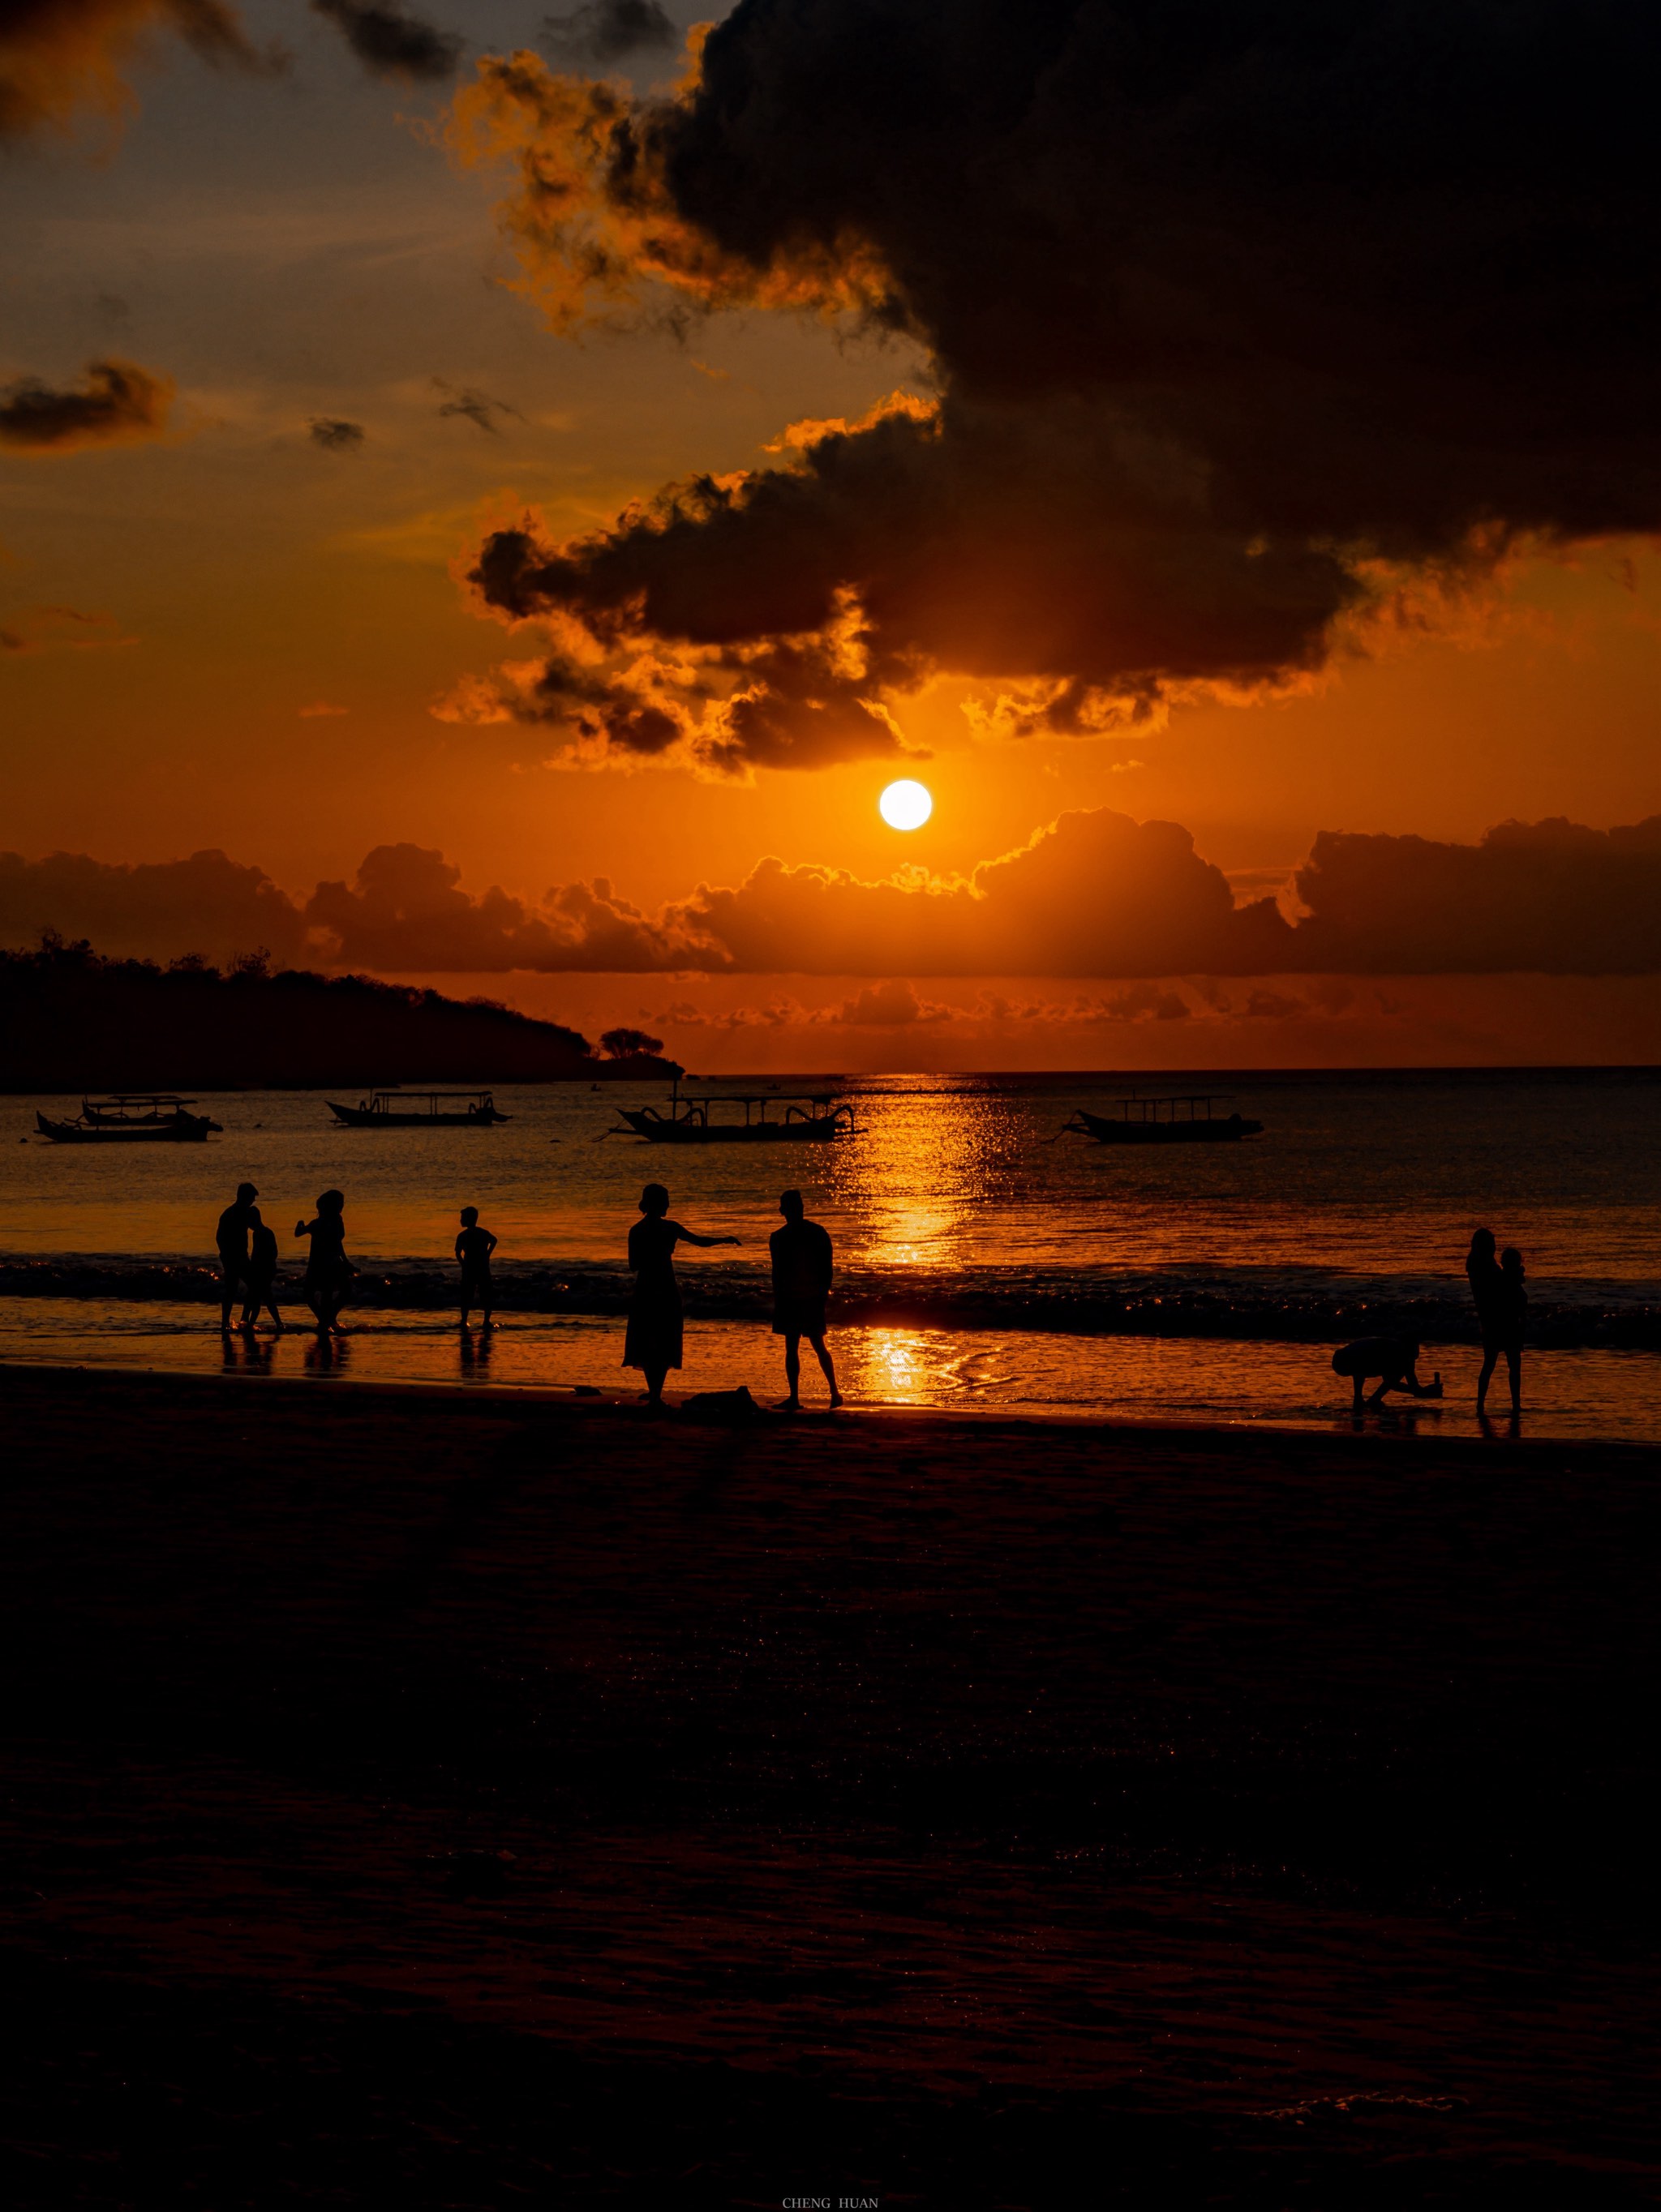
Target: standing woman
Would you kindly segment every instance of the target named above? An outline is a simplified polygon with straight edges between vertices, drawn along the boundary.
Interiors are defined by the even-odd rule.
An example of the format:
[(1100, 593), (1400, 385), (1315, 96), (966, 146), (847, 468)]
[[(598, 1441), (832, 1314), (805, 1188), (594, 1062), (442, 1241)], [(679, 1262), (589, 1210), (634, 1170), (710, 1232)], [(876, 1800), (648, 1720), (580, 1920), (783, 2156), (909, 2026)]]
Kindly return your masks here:
[(1477, 1388), (1476, 1407), (1479, 1415), (1484, 1412), (1489, 1382), (1506, 1336), (1506, 1292), (1496, 1255), (1496, 1240), (1491, 1229), (1479, 1228), (1473, 1232), (1465, 1267), (1482, 1335), (1483, 1358)]
[(310, 1254), (303, 1285), (305, 1297), (318, 1322), (318, 1334), (344, 1334), (338, 1319), (356, 1269), (344, 1253), (344, 1194), (332, 1189), (318, 1197), (316, 1218), (310, 1223), (298, 1222), (295, 1236), (310, 1238)]
[(644, 1188), (638, 1206), (642, 1218), (630, 1229), (628, 1240), (629, 1264), (636, 1279), (630, 1309), (623, 1364), (644, 1370), (648, 1401), (660, 1405), (667, 1370), (682, 1367), (684, 1318), (673, 1262), (675, 1246), (681, 1241), (703, 1249), (740, 1243), (735, 1236), (700, 1236), (666, 1218), (670, 1195), (666, 1187), (654, 1182)]

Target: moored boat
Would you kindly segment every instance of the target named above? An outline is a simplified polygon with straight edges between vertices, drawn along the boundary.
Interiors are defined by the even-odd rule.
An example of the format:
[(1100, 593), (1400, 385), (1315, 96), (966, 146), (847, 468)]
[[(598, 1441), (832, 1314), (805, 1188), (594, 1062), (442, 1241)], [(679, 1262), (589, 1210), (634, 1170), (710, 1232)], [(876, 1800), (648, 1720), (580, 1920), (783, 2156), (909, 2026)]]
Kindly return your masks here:
[(1061, 1133), (1081, 1133), (1108, 1145), (1158, 1145), (1235, 1141), (1262, 1133), (1262, 1122), (1244, 1117), (1236, 1110), (1222, 1115), (1215, 1112), (1219, 1093), (1156, 1098), (1129, 1097), (1116, 1101), (1114, 1115), (1097, 1115), (1080, 1108)]
[(511, 1118), (496, 1109), (490, 1091), (456, 1092), (417, 1092), (394, 1088), (377, 1091), (354, 1107), (329, 1100), (329, 1109), (342, 1126), (356, 1128), (423, 1128), (439, 1127), (492, 1127)]
[[(776, 1095), (680, 1097), (677, 1085), (666, 1114), (655, 1108), (617, 1109), (625, 1126), (603, 1133), (636, 1134), (654, 1144), (695, 1145), (824, 1141), (856, 1133), (852, 1105), (831, 1094), (815, 1094), (798, 1098), (779, 1098)], [(744, 1121), (719, 1119), (711, 1109), (743, 1108)], [(782, 1109), (778, 1119), (769, 1119), (769, 1105)]]
[(81, 1115), (71, 1120), (57, 1120), (37, 1111), (37, 1130), (55, 1143), (201, 1142), (222, 1126), (210, 1117), (187, 1111), (196, 1102), (171, 1094), (115, 1094), (99, 1099), (83, 1098)]

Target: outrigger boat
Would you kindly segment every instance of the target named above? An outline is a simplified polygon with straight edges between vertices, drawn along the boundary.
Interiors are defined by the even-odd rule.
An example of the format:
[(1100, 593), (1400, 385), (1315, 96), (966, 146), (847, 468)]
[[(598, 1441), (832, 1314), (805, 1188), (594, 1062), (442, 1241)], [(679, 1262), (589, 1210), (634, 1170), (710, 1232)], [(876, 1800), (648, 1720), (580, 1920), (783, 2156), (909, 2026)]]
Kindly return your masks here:
[(1084, 1133), (1102, 1143), (1143, 1145), (1234, 1141), (1262, 1133), (1263, 1124), (1234, 1112), (1220, 1115), (1214, 1109), (1220, 1096), (1226, 1102), (1226, 1093), (1158, 1098), (1127, 1097), (1115, 1102), (1116, 1111), (1113, 1116), (1098, 1115), (1079, 1109), (1060, 1133)]
[[(495, 1108), (491, 1092), (408, 1092), (394, 1088), (377, 1091), (354, 1107), (331, 1101), (326, 1102), (340, 1124), (353, 1128), (423, 1128), (437, 1127), (490, 1127), (511, 1118)], [(459, 1104), (461, 1110), (446, 1110)]]
[[(856, 1133), (853, 1107), (831, 1093), (784, 1099), (774, 1094), (745, 1097), (725, 1095), (682, 1099), (676, 1084), (667, 1115), (655, 1108), (618, 1109), (624, 1126), (602, 1133), (636, 1134), (652, 1143), (683, 1145), (821, 1141)], [(712, 1108), (743, 1108), (744, 1121), (712, 1119)], [(782, 1107), (781, 1118), (769, 1120), (769, 1104)]]
[(83, 1098), (81, 1116), (70, 1121), (58, 1121), (37, 1112), (38, 1131), (56, 1143), (200, 1142), (222, 1127), (216, 1120), (186, 1110), (197, 1102), (171, 1094), (115, 1094), (100, 1099)]

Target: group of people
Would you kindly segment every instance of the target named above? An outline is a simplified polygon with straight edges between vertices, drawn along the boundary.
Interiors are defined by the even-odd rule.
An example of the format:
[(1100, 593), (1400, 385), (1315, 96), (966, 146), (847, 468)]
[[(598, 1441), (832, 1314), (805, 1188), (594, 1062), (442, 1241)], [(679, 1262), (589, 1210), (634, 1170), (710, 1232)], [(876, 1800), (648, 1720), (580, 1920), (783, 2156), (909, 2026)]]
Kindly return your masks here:
[[(217, 1220), (216, 1240), (222, 1280), (221, 1334), (230, 1335), (232, 1310), (240, 1291), (243, 1307), (236, 1327), (244, 1333), (254, 1329), (262, 1310), (269, 1311), (277, 1334), (285, 1329), (277, 1300), (277, 1279), (280, 1262), (277, 1234), (264, 1223), (257, 1204), (258, 1188), (245, 1182)], [(307, 1240), (310, 1248), (301, 1289), (320, 1334), (343, 1334), (340, 1320), (356, 1269), (344, 1252), (344, 1196), (332, 1188), (318, 1196), (313, 1219), (296, 1222), (294, 1237)], [(477, 1207), (463, 1207), (454, 1250), (461, 1272), (461, 1326), (467, 1328), (473, 1306), (481, 1307), (484, 1328), (493, 1328), (490, 1258), (499, 1240), (478, 1224)]]
[[(1528, 1308), (1524, 1255), (1514, 1245), (1499, 1251), (1493, 1231), (1482, 1226), (1473, 1232), (1465, 1265), (1481, 1332), (1483, 1354), (1476, 1390), (1476, 1413), (1485, 1414), (1490, 1382), (1501, 1356), (1506, 1363), (1512, 1417), (1521, 1413), (1521, 1357)], [(1353, 1409), (1379, 1406), (1389, 1390), (1402, 1391), (1416, 1398), (1439, 1399), (1443, 1394), (1439, 1372), (1427, 1384), (1416, 1376), (1420, 1344), (1398, 1336), (1363, 1339), (1342, 1347), (1333, 1358), (1334, 1371), (1353, 1381)], [(1376, 1388), (1368, 1395), (1365, 1385), (1376, 1380)]]
[[(701, 1248), (739, 1244), (733, 1236), (702, 1236), (669, 1218), (669, 1192), (660, 1183), (645, 1186), (628, 1240), (629, 1265), (636, 1279), (629, 1311), (623, 1364), (643, 1372), (648, 1401), (660, 1405), (666, 1376), (683, 1364), (683, 1312), (673, 1255), (680, 1243)], [(843, 1403), (826, 1337), (826, 1304), (833, 1273), (832, 1241), (823, 1226), (807, 1219), (800, 1191), (788, 1188), (778, 1201), (783, 1224), (770, 1237), (775, 1334), (784, 1338), (788, 1395), (780, 1406), (793, 1410), (800, 1406), (800, 1344), (806, 1338), (824, 1376), (833, 1409)], [(278, 1240), (259, 1215), (257, 1187), (244, 1182), (218, 1220), (216, 1239), (222, 1279), (222, 1334), (231, 1335), (233, 1307), (242, 1296), (238, 1329), (252, 1332), (265, 1310), (280, 1334), (284, 1327), (277, 1301)], [(338, 1189), (319, 1194), (313, 1219), (296, 1222), (295, 1237), (308, 1240), (309, 1254), (301, 1288), (320, 1335), (342, 1334), (340, 1318), (356, 1269), (344, 1252), (344, 1197)], [(499, 1242), (471, 1206), (461, 1209), (453, 1255), (460, 1271), (460, 1326), (465, 1330), (477, 1307), (485, 1330), (494, 1329), (491, 1259)]]
[[(678, 1246), (738, 1246), (736, 1237), (701, 1235), (669, 1217), (670, 1194), (656, 1182), (645, 1186), (628, 1240), (628, 1263), (636, 1280), (629, 1310), (623, 1364), (643, 1373), (647, 1401), (660, 1406), (667, 1375), (683, 1367), (683, 1310), (673, 1259)], [(800, 1404), (800, 1344), (806, 1340), (823, 1374), (832, 1409), (843, 1403), (826, 1337), (828, 1297), (835, 1265), (831, 1239), (823, 1226), (806, 1218), (801, 1192), (788, 1188), (778, 1201), (783, 1223), (770, 1237), (774, 1333), (784, 1339), (788, 1395), (779, 1405), (794, 1411)], [(1491, 1380), (1501, 1357), (1506, 1364), (1512, 1415), (1521, 1411), (1521, 1356), (1528, 1305), (1523, 1255), (1515, 1246), (1499, 1250), (1493, 1231), (1481, 1227), (1472, 1236), (1466, 1267), (1484, 1351), (1476, 1393), (1476, 1412), (1484, 1413)], [(252, 1331), (265, 1309), (279, 1334), (284, 1328), (275, 1293), (279, 1260), (277, 1236), (260, 1218), (256, 1186), (245, 1182), (218, 1219), (217, 1243), (222, 1273), (222, 1334), (230, 1335), (232, 1308), (241, 1293), (240, 1330)], [(341, 1334), (340, 1317), (356, 1269), (344, 1252), (344, 1198), (338, 1189), (319, 1194), (313, 1219), (296, 1222), (295, 1235), (309, 1242), (302, 1289), (320, 1335)], [(1345, 1345), (1333, 1356), (1333, 1370), (1352, 1381), (1354, 1409), (1378, 1407), (1390, 1390), (1433, 1400), (1444, 1395), (1439, 1372), (1423, 1382), (1416, 1372), (1421, 1345), (1403, 1337), (1380, 1335)], [(485, 1330), (494, 1329), (491, 1259), (499, 1242), (471, 1206), (461, 1209), (453, 1255), (460, 1272), (460, 1324), (465, 1332), (477, 1307)]]

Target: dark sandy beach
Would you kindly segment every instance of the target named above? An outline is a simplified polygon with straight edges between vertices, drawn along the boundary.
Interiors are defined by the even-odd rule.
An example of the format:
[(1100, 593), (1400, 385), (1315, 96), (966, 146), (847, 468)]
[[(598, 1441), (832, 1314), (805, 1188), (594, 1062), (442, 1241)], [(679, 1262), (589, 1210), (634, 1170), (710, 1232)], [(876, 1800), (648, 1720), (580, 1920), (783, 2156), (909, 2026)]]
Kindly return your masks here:
[(14, 2205), (774, 2205), (794, 2195), (928, 2205), (1568, 2206), (1652, 2203), (1661, 2191), (1654, 1861), (1657, 1492), (1650, 1453), (868, 1416), (729, 1431), (545, 1401), (16, 1370), (4, 1370), (5, 1943), (15, 2056), (5, 2072), (4, 2200)]

